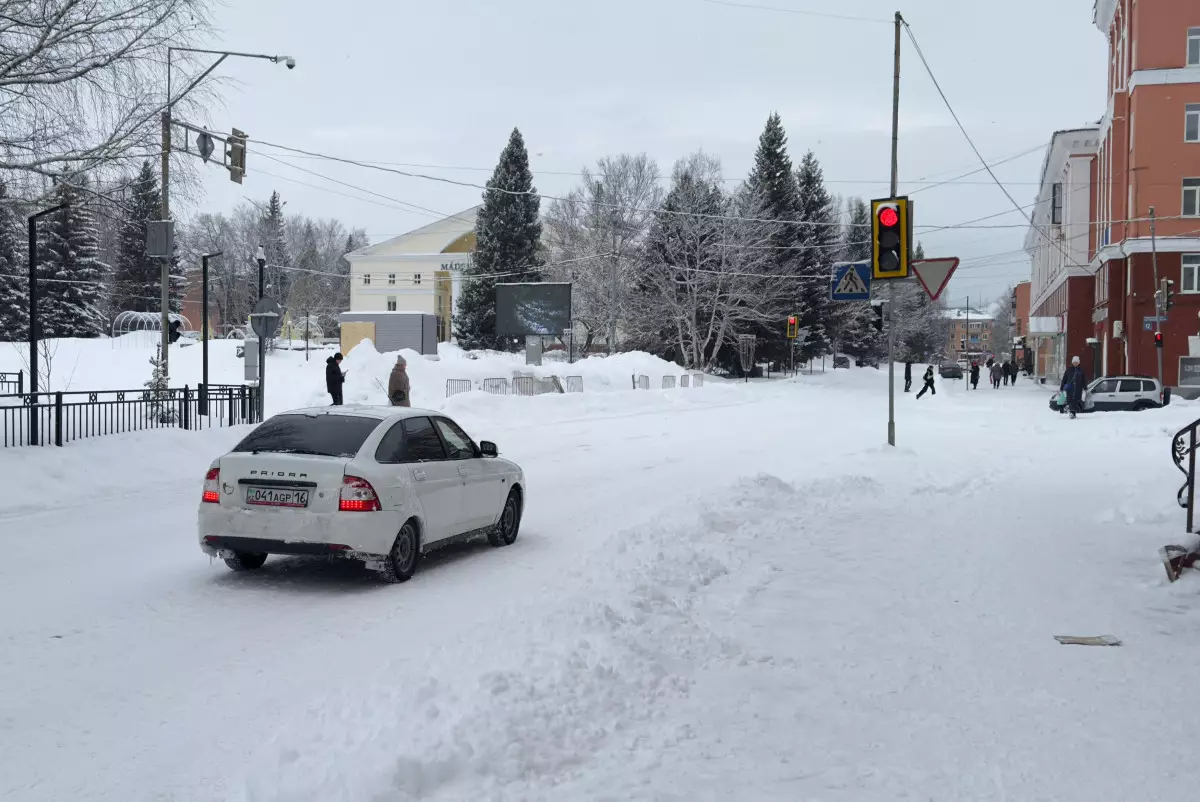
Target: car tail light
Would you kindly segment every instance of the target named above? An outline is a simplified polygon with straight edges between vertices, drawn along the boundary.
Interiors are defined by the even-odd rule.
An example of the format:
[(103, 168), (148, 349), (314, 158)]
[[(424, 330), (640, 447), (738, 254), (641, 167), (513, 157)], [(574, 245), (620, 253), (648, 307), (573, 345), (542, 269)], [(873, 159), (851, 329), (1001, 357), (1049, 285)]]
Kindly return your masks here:
[(364, 512), (381, 510), (379, 499), (371, 484), (366, 480), (358, 477), (348, 475), (344, 477), (340, 496), (339, 511), (352, 512)]
[(220, 503), (219, 480), (219, 468), (210, 468), (206, 475), (202, 499), (203, 503)]

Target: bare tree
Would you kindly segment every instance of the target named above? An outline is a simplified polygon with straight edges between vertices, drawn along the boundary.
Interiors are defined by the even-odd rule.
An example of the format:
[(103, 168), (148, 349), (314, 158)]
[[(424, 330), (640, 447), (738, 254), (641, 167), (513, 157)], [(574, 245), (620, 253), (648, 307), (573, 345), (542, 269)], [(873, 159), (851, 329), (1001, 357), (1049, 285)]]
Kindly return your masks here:
[(603, 336), (611, 353), (617, 346), (618, 332), (626, 326), (631, 283), (644, 241), (662, 198), (661, 177), (657, 164), (645, 155), (620, 154), (598, 160), (595, 172), (584, 167), (581, 184), (564, 199), (553, 201), (546, 214), (545, 227), (553, 262), (559, 263), (550, 269), (553, 279), (572, 283), (573, 318), (584, 327), (585, 351), (597, 337)]
[(756, 195), (742, 189), (730, 198), (723, 190), (719, 160), (699, 152), (675, 164), (671, 189), (650, 231), (639, 270), (633, 330), (644, 344), (656, 339), (690, 368), (711, 370), (719, 361), (723, 347), (735, 341), (738, 335), (769, 319), (771, 311), (765, 299), (774, 298), (787, 278), (769, 273), (771, 233)]
[(37, 178), (67, 180), (79, 175), (92, 174), (99, 168), (120, 163), (132, 155), (158, 152), (159, 114), (165, 106), (166, 46), (186, 44), (208, 27), (207, 0), (0, 0), (0, 171), (25, 175), (25, 195), (31, 196), (49, 188)]

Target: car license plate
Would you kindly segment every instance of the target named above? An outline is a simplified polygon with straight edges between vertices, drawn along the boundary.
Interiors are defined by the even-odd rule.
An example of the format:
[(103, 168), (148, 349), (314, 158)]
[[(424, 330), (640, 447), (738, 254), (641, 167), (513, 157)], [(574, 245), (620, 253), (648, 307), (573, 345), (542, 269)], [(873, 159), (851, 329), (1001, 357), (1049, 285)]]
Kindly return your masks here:
[(309, 498), (309, 491), (305, 489), (275, 488), (265, 487), (247, 487), (246, 492), (246, 504), (257, 506), (269, 506), (302, 508), (308, 506)]

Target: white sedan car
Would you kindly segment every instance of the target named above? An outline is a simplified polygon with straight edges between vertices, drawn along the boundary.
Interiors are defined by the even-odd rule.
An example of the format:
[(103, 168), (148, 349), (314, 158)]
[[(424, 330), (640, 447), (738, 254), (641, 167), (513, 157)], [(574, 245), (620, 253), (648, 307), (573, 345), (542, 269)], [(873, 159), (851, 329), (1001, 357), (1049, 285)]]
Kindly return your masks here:
[(516, 539), (526, 498), (524, 474), (516, 464), (498, 457), (497, 445), (486, 440), (476, 444), (455, 422), (438, 412), (408, 408), (338, 406), (298, 410), (271, 417), (210, 466), (205, 479), (198, 520), (200, 546), (207, 555), (221, 557), (235, 571), (259, 569), (270, 554), (335, 556), (360, 560), (392, 582), (405, 581), (412, 576), (422, 555), (444, 546), (483, 536), (495, 547), (509, 545)]

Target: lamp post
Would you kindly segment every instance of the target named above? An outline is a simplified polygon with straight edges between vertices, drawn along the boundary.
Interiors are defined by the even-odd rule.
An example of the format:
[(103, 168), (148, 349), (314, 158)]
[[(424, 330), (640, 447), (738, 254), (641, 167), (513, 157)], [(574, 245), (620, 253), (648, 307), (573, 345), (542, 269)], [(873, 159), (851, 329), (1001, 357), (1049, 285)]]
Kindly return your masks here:
[(30, 445), (38, 445), (38, 392), (39, 372), (37, 343), (38, 339), (37, 280), (36, 272), (38, 263), (36, 225), (39, 219), (50, 214), (67, 208), (69, 204), (64, 203), (35, 213), (27, 218), (28, 234), (29, 284), (28, 310), (29, 316), (28, 338), (29, 344), (30, 388), (33, 403), (30, 408)]
[(257, 250), (255, 258), (258, 266), (258, 301), (264, 297), (264, 280), (265, 266), (267, 260), (264, 247), (260, 245)]
[(209, 259), (222, 256), (222, 252), (209, 253), (201, 256), (202, 264), (202, 389), (199, 399), (199, 414), (208, 415), (209, 375), (209, 342), (210, 335), (209, 312), (209, 295), (208, 291), (209, 283)]
[[(272, 55), (183, 47), (167, 47), (167, 97), (165, 107), (161, 117), (162, 128), (161, 179), (161, 216), (163, 221), (170, 221), (170, 182), (171, 116), (173, 105), (196, 87), (228, 57), (249, 58), (267, 60), (277, 64), (284, 63), (290, 71), (296, 67), (296, 60), (290, 56)], [(172, 61), (174, 52), (185, 52), (216, 55), (218, 59), (176, 95), (172, 93)], [(170, 259), (169, 255), (164, 259), (161, 276), (162, 367), (164, 374), (168, 372)]]

